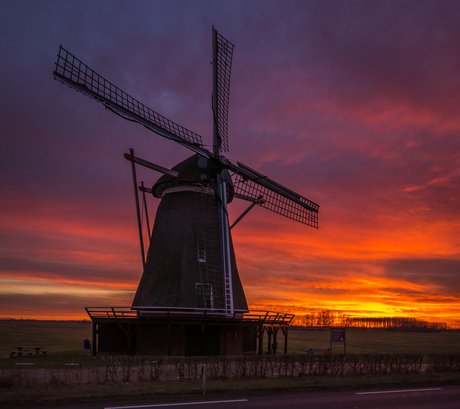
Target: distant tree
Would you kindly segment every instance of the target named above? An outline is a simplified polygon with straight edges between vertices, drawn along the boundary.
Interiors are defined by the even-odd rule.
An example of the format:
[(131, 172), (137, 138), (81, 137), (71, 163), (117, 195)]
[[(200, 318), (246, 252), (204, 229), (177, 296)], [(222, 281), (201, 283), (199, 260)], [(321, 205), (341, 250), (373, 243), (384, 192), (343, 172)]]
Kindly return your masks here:
[(318, 315), (318, 320), (319, 326), (321, 326), (326, 327), (331, 325), (333, 321), (333, 316), (331, 310), (322, 310)]
[(302, 318), (303, 325), (310, 327), (318, 326), (322, 327), (335, 326), (356, 327), (363, 328), (373, 328), (396, 329), (404, 331), (430, 331), (445, 330), (450, 327), (444, 322), (430, 322), (411, 317), (351, 317), (342, 311), (325, 309), (315, 313), (315, 312), (305, 314)]
[(305, 314), (303, 318), (304, 325), (308, 327), (312, 327), (315, 326), (316, 320), (315, 314), (313, 313), (309, 313), (311, 314)]

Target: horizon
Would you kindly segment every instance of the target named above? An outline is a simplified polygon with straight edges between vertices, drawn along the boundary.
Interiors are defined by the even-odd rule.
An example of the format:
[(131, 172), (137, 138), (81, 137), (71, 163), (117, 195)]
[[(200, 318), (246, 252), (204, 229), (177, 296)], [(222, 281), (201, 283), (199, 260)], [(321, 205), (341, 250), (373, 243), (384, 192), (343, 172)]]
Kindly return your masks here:
[[(398, 329), (404, 329), (411, 331), (417, 328), (421, 331), (427, 330), (425, 329), (440, 331), (458, 331), (460, 327), (452, 327), (443, 322), (434, 322), (412, 319), (409, 317), (377, 317), (349, 316), (345, 314), (339, 317), (334, 315), (334, 313), (341, 313), (338, 311), (327, 311), (332, 313), (331, 322), (327, 324), (323, 324), (318, 321), (319, 317), (315, 316), (314, 320), (308, 324), (307, 316), (319, 314), (325, 310), (314, 313), (294, 316), (289, 327), (322, 328), (348, 328), (389, 330)], [(24, 318), (0, 317), (0, 321), (28, 321), (51, 322), (65, 322), (92, 323), (91, 318), (71, 319), (56, 319), (52, 316), (50, 319), (44, 318)], [(406, 320), (405, 324), (411, 323), (412, 325), (401, 325), (404, 323), (399, 321), (399, 326), (394, 323), (394, 325), (382, 325), (383, 320), (389, 321), (394, 320)]]
[[(362, 316), (406, 316), (460, 328), (460, 121), (458, 117), (460, 90), (458, 54), (460, 3), (421, 1), (350, 2), (294, 1), (173, 1), (165, 2), (81, 1), (77, 4), (26, 0), (6, 3), (0, 21), (2, 56), (2, 125), (0, 221), (0, 315), (15, 317), (84, 317), (86, 306), (131, 305), (142, 272), (130, 164), (122, 156), (132, 148), (139, 157), (170, 168), (190, 155), (188, 150), (116, 115), (53, 79), (52, 72), (60, 44), (111, 82), (158, 113), (203, 136), (204, 143), (212, 143), (211, 80), (211, 25), (235, 46), (230, 89), (228, 159), (241, 162), (320, 205), (318, 231), (256, 207), (232, 230), (238, 269), (250, 310), (280, 311), (300, 315), (326, 309)], [(138, 168), (138, 180), (150, 185), (161, 175)], [(229, 206), (230, 225), (248, 205), (239, 201)], [(159, 202), (149, 200), (151, 216)]]

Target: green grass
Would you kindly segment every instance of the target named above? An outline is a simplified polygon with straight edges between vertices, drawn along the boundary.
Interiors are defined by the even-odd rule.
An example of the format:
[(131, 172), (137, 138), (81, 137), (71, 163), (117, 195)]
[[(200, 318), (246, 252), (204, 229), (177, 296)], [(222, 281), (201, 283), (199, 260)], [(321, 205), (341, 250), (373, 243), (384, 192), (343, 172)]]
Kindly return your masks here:
[(30, 349), (34, 347), (42, 347), (47, 351), (52, 354), (65, 351), (74, 351), (83, 350), (83, 338), (91, 339), (92, 330), (91, 323), (48, 321), (0, 321), (0, 357), (9, 356), (10, 352), (16, 349), (17, 346), (22, 346), (26, 349)]
[[(92, 328), (90, 322), (85, 323), (73, 322), (47, 321), (27, 321), (18, 320), (16, 321), (0, 321), (0, 367), (6, 369), (15, 367), (17, 363), (33, 363), (34, 369), (54, 367), (59, 367), (65, 363), (80, 362), (84, 362), (88, 365), (92, 365), (94, 361), (89, 356), (89, 351), (83, 350), (83, 338), (91, 339)], [(17, 356), (10, 358), (10, 351), (17, 351), (16, 346), (22, 346), (26, 350), (33, 350), (34, 347), (42, 347), (47, 353), (47, 357), (42, 354), (38, 356), (33, 355), (29, 357), (24, 356), (20, 357)]]
[[(8, 357), (11, 351), (16, 350), (16, 346), (23, 346), (27, 348), (42, 347), (48, 351), (48, 355), (67, 359), (70, 354), (79, 356), (85, 353), (83, 349), (83, 338), (91, 339), (91, 323), (48, 321), (18, 321), (0, 321), (0, 357)], [(391, 332), (368, 330), (347, 330), (347, 353), (354, 354), (362, 352), (363, 347), (375, 347), (394, 348), (395, 353), (460, 353), (460, 332), (420, 333)], [(320, 347), (329, 348), (330, 344), (330, 331), (313, 331), (299, 330), (292, 327), (289, 332), (288, 347), (288, 353), (306, 353), (310, 347)], [(333, 353), (343, 353), (343, 343), (333, 344)], [(280, 332), (278, 336), (279, 352), (284, 349), (284, 338)]]
[[(349, 329), (346, 333), (347, 342), (346, 345), (346, 351), (350, 354), (358, 354), (362, 353), (363, 347), (373, 347), (392, 348), (395, 350), (387, 350), (387, 352), (396, 353), (419, 353), (423, 354), (436, 353), (460, 353), (460, 332), (422, 333), (398, 332), (367, 330), (359, 330)], [(289, 330), (288, 349), (288, 353), (304, 353), (308, 352), (309, 347), (319, 347), (330, 348), (330, 331), (313, 331), (299, 330), (292, 328)], [(343, 353), (343, 344), (336, 342), (333, 346), (333, 353)], [(279, 347), (281, 351), (284, 346), (284, 336), (279, 337)]]

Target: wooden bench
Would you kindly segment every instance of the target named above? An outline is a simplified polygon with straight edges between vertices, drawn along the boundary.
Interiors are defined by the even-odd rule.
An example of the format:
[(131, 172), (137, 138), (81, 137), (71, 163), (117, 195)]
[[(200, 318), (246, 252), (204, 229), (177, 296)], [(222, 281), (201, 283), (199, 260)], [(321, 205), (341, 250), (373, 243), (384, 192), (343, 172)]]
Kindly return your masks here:
[(391, 347), (383, 347), (369, 346), (366, 346), (362, 347), (362, 354), (367, 353), (365, 352), (372, 353), (378, 353), (376, 354), (385, 353), (395, 353), (395, 348)]
[(319, 352), (324, 352), (325, 355), (327, 355), (331, 353), (331, 352), (330, 348), (326, 347), (307, 347), (308, 351), (307, 353), (313, 355), (315, 354), (315, 351), (313, 350), (319, 350)]

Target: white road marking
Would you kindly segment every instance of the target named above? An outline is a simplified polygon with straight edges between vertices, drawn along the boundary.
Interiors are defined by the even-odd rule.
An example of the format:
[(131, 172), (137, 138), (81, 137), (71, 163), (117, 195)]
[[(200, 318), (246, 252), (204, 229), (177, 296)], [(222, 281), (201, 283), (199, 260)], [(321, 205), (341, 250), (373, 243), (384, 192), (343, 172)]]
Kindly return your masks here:
[(421, 389), (401, 390), (383, 391), (365, 392), (355, 393), (358, 395), (362, 395), (379, 394), (398, 393), (416, 392), (429, 391), (443, 390), (443, 388), (431, 388), (427, 389)]
[(161, 407), (184, 406), (188, 405), (209, 404), (229, 403), (240, 402), (246, 402), (249, 400), (245, 399), (240, 399), (238, 400), (232, 400), (212, 401), (190, 402), (175, 403), (163, 404), (139, 405), (137, 406), (127, 406), (109, 407), (103, 408), (106, 409), (137, 409), (148, 408)]

